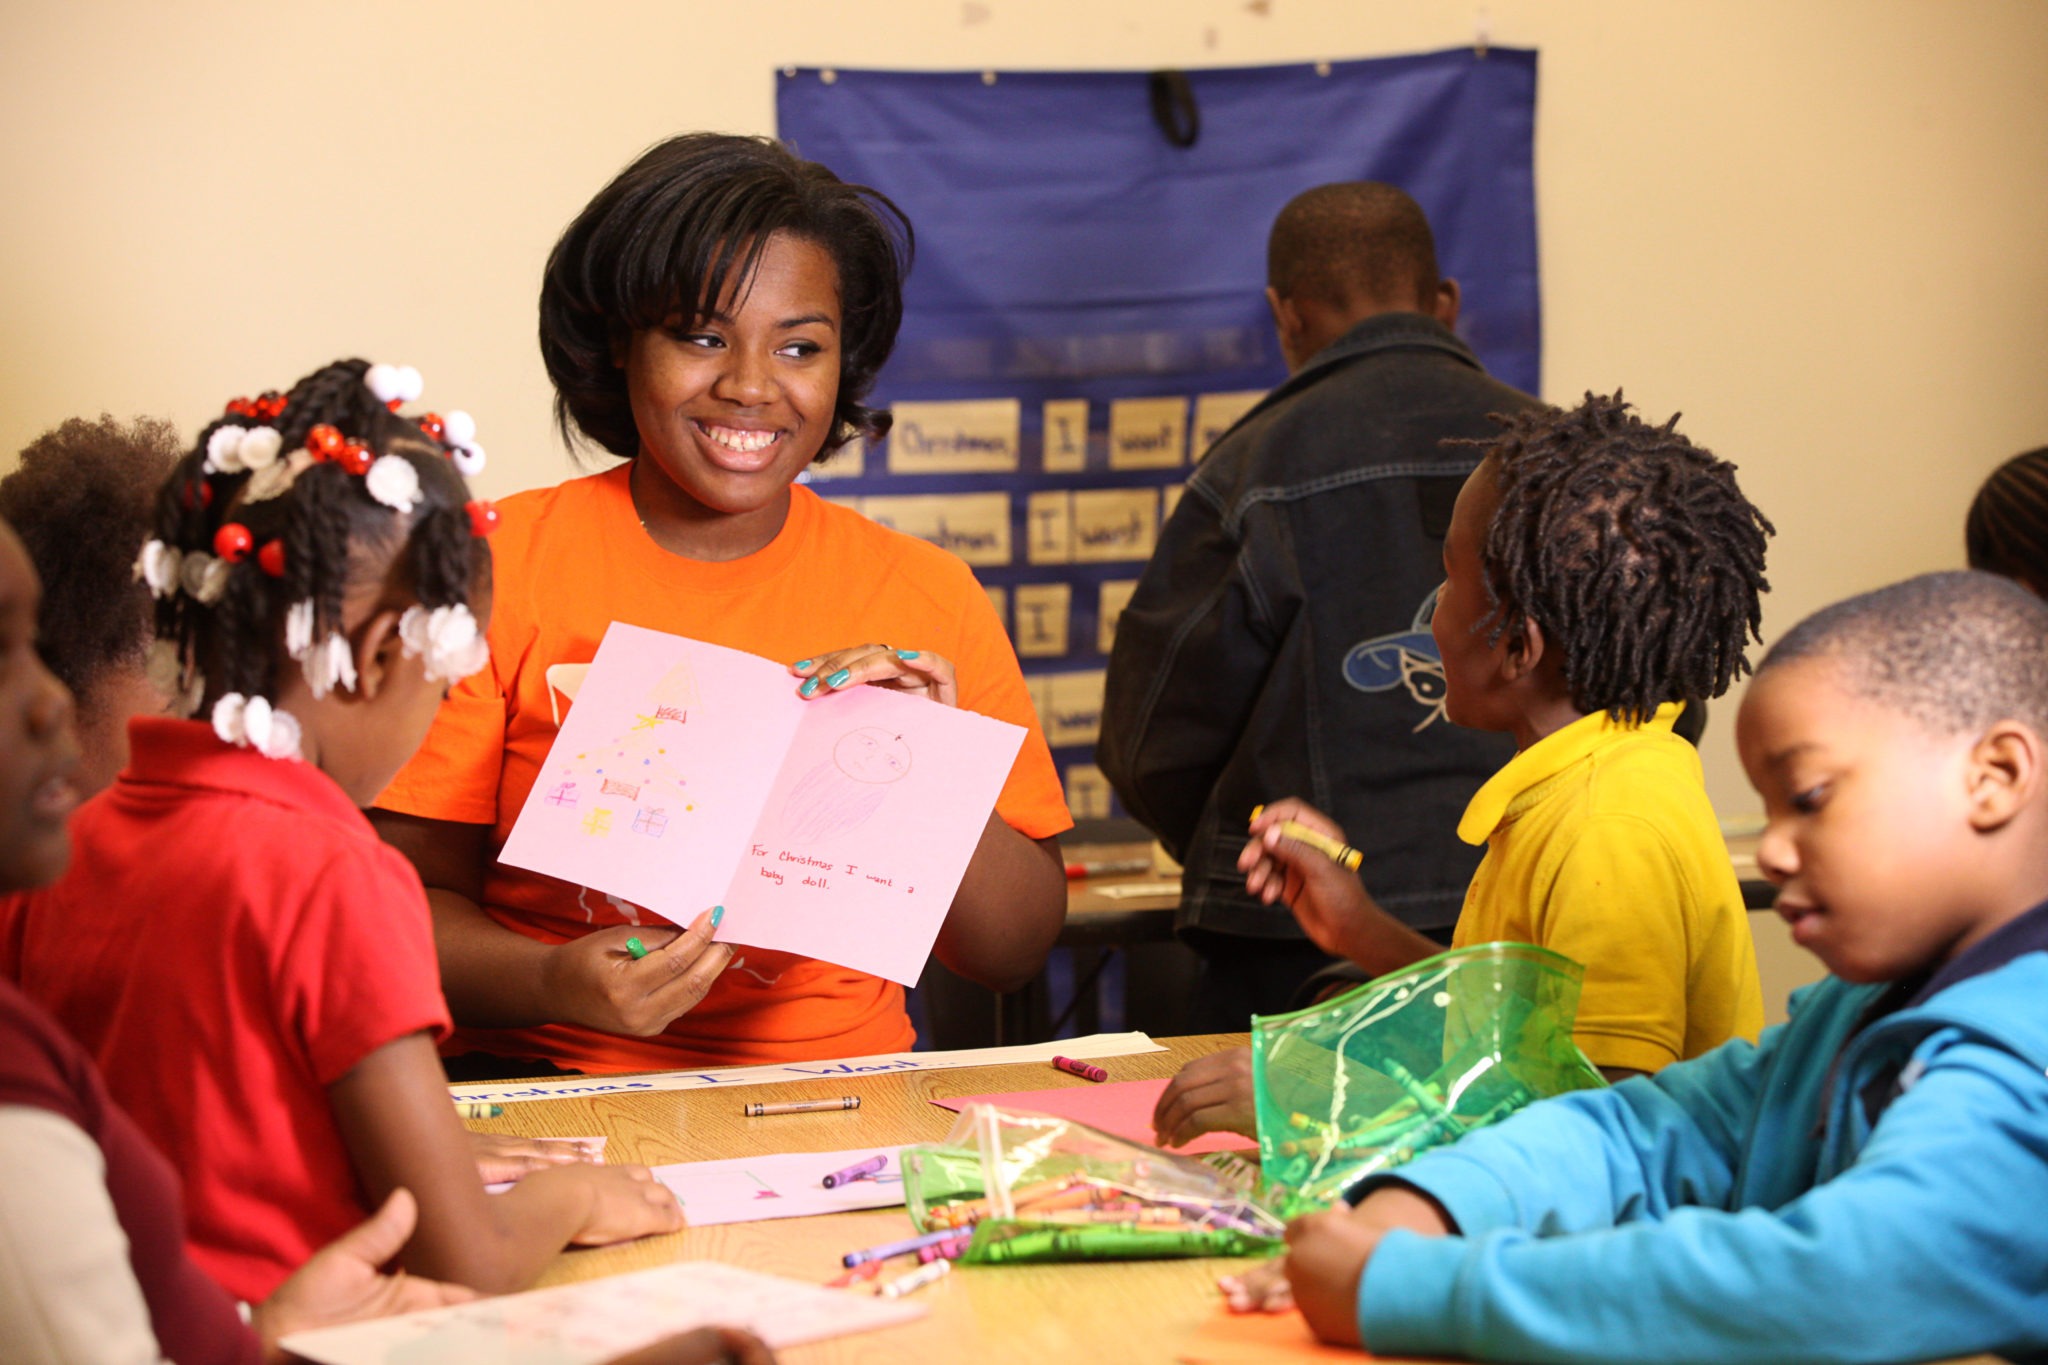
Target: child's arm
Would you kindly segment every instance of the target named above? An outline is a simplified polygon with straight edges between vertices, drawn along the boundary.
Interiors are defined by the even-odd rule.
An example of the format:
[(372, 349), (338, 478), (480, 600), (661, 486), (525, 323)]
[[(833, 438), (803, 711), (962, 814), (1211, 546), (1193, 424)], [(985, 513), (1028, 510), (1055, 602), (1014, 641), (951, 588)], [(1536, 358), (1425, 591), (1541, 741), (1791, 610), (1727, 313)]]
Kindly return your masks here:
[[(1852, 1166), (1776, 1209), (1687, 1208), (1593, 1235), (1531, 1238), (1527, 1231), (1430, 1241), (1390, 1232), (1375, 1248), (1361, 1280), (1359, 1325), (1367, 1347), (1385, 1354), (1453, 1355), (1524, 1360), (1761, 1362), (1800, 1358), (1874, 1362), (1994, 1353), (2028, 1357), (2048, 1351), (2048, 1318), (2041, 1313), (2041, 1286), (2048, 1283), (2048, 1242), (2039, 1233), (2040, 1210), (2048, 1207), (2048, 1075), (2011, 1052), (1957, 1039), (1954, 1031), (1921, 1050), (1928, 1069), (1888, 1110)], [(1662, 1083), (1661, 1077), (1624, 1088), (1635, 1093)]]
[[(525, 1027), (551, 1023), (573, 1023), (615, 1034), (652, 1036), (701, 1001), (733, 955), (729, 946), (711, 943), (708, 913), (683, 932), (619, 926), (596, 930), (560, 945), (548, 945), (500, 925), (481, 909), (483, 870), (490, 859), (490, 828), (374, 810), (369, 815), (382, 838), (411, 861), (427, 889), (442, 983), (450, 1012), (462, 1026)], [(654, 950), (635, 960), (625, 942), (636, 934)]]
[(1345, 833), (1333, 820), (1305, 803), (1292, 797), (1267, 805), (1251, 823), (1250, 837), (1236, 864), (1246, 875), (1246, 890), (1268, 904), (1284, 899), (1308, 937), (1323, 951), (1346, 958), (1375, 978), (1440, 952), (1442, 947), (1400, 922), (1377, 905), (1357, 876), (1341, 867), (1324, 852), (1284, 834), (1282, 824), (1291, 821), (1343, 843)]
[(418, 1229), (401, 1256), (407, 1270), (495, 1293), (524, 1287), (565, 1244), (594, 1245), (679, 1229), (684, 1219), (675, 1198), (644, 1167), (576, 1165), (535, 1172), (501, 1195), (486, 1194), (467, 1134), (455, 1114), (437, 1054), (425, 1034), (412, 1034), (375, 1049), (328, 1089), (333, 1111), (367, 1197), (377, 1203), (398, 1186), (412, 1191), (420, 1207)]

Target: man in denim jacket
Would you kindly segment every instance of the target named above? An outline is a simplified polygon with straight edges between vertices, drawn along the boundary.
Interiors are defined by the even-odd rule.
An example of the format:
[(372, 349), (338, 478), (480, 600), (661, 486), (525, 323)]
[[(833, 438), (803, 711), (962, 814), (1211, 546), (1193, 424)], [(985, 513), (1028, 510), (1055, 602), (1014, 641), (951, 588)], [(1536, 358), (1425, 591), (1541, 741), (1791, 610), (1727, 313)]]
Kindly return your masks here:
[(1291, 375), (1216, 443), (1192, 476), (1116, 629), (1097, 759), (1124, 803), (1186, 867), (1178, 929), (1205, 962), (1191, 1029), (1243, 1030), (1250, 1015), (1286, 1009), (1298, 985), (1329, 960), (1303, 938), (1290, 913), (1249, 896), (1235, 867), (1252, 806), (1292, 794), (1329, 813), (1350, 833), (1378, 901), (1418, 930), (1447, 938), (1480, 853), (1456, 839), (1457, 818), (1474, 792), (1511, 754), (1508, 737), (1459, 729), (1442, 718), (1442, 670), (1428, 629), (1451, 508), (1477, 452), (1444, 442), (1493, 436), (1489, 414), (1524, 410), (1538, 401), (1490, 378), (1453, 331), (1460, 301), (1456, 282), (1438, 275), (1431, 229), (1416, 202), (1396, 187), (1361, 181), (1320, 186), (1295, 197), (1277, 217), (1269, 242), (1269, 302)]

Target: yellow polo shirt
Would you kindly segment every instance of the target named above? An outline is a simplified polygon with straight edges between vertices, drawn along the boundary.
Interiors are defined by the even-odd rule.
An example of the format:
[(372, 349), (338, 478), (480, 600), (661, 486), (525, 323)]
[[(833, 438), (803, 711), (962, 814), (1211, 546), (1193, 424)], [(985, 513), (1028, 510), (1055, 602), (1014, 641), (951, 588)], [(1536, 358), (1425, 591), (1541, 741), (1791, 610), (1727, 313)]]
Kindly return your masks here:
[(1701, 1054), (1738, 1035), (1754, 1041), (1762, 1025), (1761, 993), (1747, 912), (1703, 780), (1697, 752), (1671, 729), (1680, 707), (1673, 702), (1639, 726), (1623, 725), (1602, 712), (1581, 718), (1516, 755), (1476, 793), (1458, 827), (1461, 839), (1488, 849), (1468, 889), (1454, 937), (1456, 947), (1499, 940), (1534, 943), (1570, 957), (1587, 967), (1574, 1038), (1595, 1065), (1650, 1071)]

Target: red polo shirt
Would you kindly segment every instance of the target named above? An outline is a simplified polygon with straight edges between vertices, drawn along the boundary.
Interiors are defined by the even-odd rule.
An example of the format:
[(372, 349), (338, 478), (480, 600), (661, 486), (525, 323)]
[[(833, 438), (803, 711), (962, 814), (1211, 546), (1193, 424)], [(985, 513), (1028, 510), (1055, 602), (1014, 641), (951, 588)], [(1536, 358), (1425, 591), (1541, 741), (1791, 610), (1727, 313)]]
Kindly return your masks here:
[(376, 1048), (418, 1031), (448, 1031), (424, 893), (412, 866), (382, 842), (336, 784), (313, 766), (224, 745), (205, 723), (148, 718), (132, 721), (130, 766), (74, 819), (71, 869), (56, 885), (0, 904), (0, 965), (94, 1055), (111, 1093), (184, 1176), (192, 1255), (219, 1283), (244, 1300), (260, 1300), (311, 1254), (368, 1214), (325, 1091)]

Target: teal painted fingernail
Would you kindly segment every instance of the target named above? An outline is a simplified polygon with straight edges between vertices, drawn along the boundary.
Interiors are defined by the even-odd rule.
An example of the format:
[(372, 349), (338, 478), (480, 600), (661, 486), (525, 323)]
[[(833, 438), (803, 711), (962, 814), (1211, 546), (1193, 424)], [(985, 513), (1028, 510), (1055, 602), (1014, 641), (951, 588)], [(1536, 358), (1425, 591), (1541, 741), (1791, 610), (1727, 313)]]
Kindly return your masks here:
[(721, 922), (726, 909), (723, 905), (718, 905), (713, 907), (711, 919), (711, 926), (713, 930), (717, 929)]
[(898, 658), (902, 660), (913, 660), (919, 658), (919, 651), (899, 649), (895, 651)]
[(841, 669), (826, 678), (825, 682), (828, 687), (835, 689), (844, 685), (850, 678), (850, 669)]
[(634, 959), (638, 960), (648, 956), (649, 950), (638, 936), (628, 938), (625, 945), (627, 950)]
[(820, 684), (820, 679), (814, 676), (805, 680), (799, 690), (800, 696), (807, 698), (812, 697)]
[(811, 667), (814, 662), (814, 659), (805, 659), (792, 664), (791, 667), (800, 670)]

